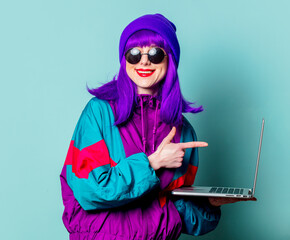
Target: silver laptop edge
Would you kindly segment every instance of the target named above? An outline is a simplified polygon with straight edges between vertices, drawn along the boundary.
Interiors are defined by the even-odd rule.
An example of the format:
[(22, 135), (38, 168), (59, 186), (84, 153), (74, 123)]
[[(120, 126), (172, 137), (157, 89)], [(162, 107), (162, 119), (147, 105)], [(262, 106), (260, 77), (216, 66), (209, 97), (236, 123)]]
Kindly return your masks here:
[[(262, 122), (262, 124), (260, 137), (258, 153), (256, 166), (254, 182), (253, 187), (252, 189), (244, 188), (229, 187), (227, 188), (238, 189), (243, 189), (243, 193), (242, 194), (230, 193), (232, 194), (226, 193), (210, 193), (209, 190), (214, 186), (210, 187), (199, 186), (183, 187), (179, 188), (172, 191), (173, 196), (174, 195), (191, 196), (198, 196), (229, 197), (246, 198), (250, 198), (254, 196), (256, 185), (258, 170), (260, 158), (262, 142), (263, 137), (264, 125), (265, 121), (263, 117)], [(215, 187), (218, 188), (222, 188), (224, 189), (226, 187)]]
[(264, 125), (265, 121), (263, 117), (262, 123), (262, 127), (260, 137), (259, 148), (258, 152), (257, 161), (255, 175), (254, 181), (253, 190), (252, 196), (254, 196), (256, 185), (258, 170), (259, 163), (260, 159), (261, 148), (262, 144), (263, 133), (264, 129)]

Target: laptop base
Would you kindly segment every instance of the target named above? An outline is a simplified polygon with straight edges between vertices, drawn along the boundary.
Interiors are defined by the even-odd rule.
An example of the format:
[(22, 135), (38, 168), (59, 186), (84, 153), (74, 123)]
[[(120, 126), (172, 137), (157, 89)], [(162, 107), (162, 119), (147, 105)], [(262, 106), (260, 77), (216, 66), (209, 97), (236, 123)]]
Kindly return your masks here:
[(243, 188), (223, 187), (210, 187), (196, 186), (193, 186), (189, 187), (183, 187), (176, 189), (171, 192), (173, 195), (186, 196), (194, 196), (215, 197), (219, 197), (238, 198), (251, 198), (253, 197), (252, 190), (247, 188)]

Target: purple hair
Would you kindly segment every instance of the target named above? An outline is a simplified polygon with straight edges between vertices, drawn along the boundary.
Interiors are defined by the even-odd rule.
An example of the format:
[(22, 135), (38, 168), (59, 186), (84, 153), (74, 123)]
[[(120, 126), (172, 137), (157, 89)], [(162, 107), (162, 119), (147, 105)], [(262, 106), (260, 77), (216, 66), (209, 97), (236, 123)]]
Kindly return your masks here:
[[(185, 100), (181, 93), (177, 71), (177, 65), (172, 54), (170, 47), (160, 35), (150, 30), (141, 30), (134, 33), (128, 40), (124, 52), (133, 47), (138, 46), (140, 47), (149, 46), (153, 44), (164, 49), (168, 57), (168, 66), (166, 76), (160, 83), (159, 91), (157, 97), (161, 100), (160, 119), (165, 123), (173, 125), (178, 125), (182, 123), (182, 112), (188, 113), (186, 112), (197, 113), (203, 111), (202, 105), (196, 108), (190, 106), (192, 103)], [(135, 83), (128, 77), (126, 70), (126, 63), (125, 56), (123, 56), (121, 62), (119, 73), (113, 80), (96, 89), (92, 89), (88, 88), (88, 92), (100, 99), (111, 101), (112, 100), (117, 102), (116, 116), (115, 125), (120, 125), (125, 124), (130, 117), (137, 102), (137, 88)]]

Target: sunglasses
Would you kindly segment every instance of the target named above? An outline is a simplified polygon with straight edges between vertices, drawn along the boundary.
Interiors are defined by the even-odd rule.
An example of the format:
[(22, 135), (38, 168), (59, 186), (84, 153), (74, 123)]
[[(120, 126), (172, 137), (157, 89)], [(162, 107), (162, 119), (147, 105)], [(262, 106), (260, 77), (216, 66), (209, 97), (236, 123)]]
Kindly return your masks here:
[(154, 64), (158, 64), (162, 62), (165, 56), (167, 56), (162, 49), (157, 47), (154, 47), (150, 49), (148, 53), (141, 53), (141, 51), (137, 48), (132, 48), (127, 51), (125, 55), (126, 60), (131, 64), (135, 64), (139, 63), (142, 57), (142, 55), (148, 55), (148, 58), (150, 62)]

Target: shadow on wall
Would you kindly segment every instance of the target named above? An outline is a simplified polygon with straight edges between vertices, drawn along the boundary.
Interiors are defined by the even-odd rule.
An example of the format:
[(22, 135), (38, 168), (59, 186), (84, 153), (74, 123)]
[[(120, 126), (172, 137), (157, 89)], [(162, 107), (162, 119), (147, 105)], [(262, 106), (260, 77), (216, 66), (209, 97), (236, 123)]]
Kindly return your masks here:
[(199, 68), (198, 76), (200, 80), (199, 90), (203, 95), (202, 103), (204, 103), (205, 111), (199, 118), (200, 119), (199, 128), (203, 128), (203, 135), (209, 143), (209, 147), (206, 151), (202, 151), (202, 173), (199, 173), (199, 179), (202, 184), (221, 185), (238, 185), (251, 186), (252, 182), (244, 176), (246, 171), (251, 181), (251, 175), (254, 170), (255, 161), (259, 136), (258, 124), (259, 126), (261, 119), (257, 111), (259, 100), (254, 92), (259, 91), (259, 83), (255, 81), (253, 70), (254, 64), (250, 63), (249, 57), (239, 52), (235, 52), (231, 49), (219, 46), (207, 51), (199, 62), (198, 70)]
[[(253, 182), (260, 130), (260, 125), (262, 117), (259, 113), (259, 102), (261, 105), (262, 99), (258, 99), (256, 92), (260, 90), (260, 83), (256, 80), (254, 68), (255, 64), (251, 62), (250, 57), (243, 53), (223, 46), (215, 46), (202, 53), (202, 58), (198, 60), (198, 65), (190, 66), (193, 69), (198, 69), (197, 76), (199, 80), (198, 90), (202, 95), (199, 100), (203, 105), (206, 110), (195, 119), (194, 116), (190, 117), (193, 121), (197, 121), (198, 128), (202, 133), (198, 135), (199, 139), (207, 141), (210, 146), (205, 150), (200, 149), (200, 161), (199, 172), (195, 184), (200, 185), (232, 186), (251, 187)], [(220, 225), (215, 231), (199, 238), (204, 239), (231, 239), (233, 229), (227, 224), (223, 224), (223, 221), (228, 222), (227, 215), (229, 211), (223, 211), (224, 218), (222, 218)], [(181, 239), (192, 239), (186, 235), (182, 235)], [(240, 209), (236, 209), (232, 214), (237, 215)]]

